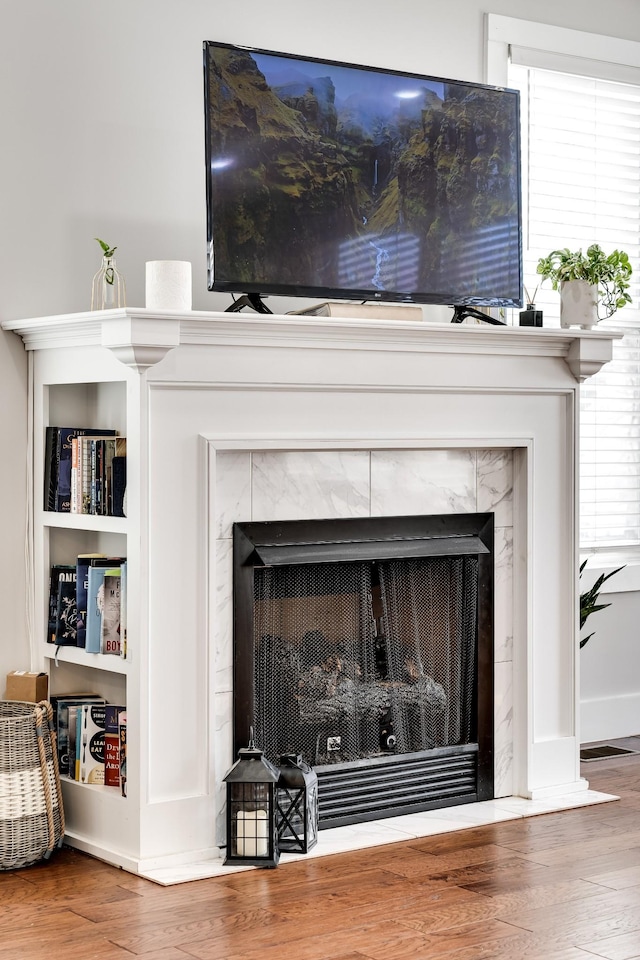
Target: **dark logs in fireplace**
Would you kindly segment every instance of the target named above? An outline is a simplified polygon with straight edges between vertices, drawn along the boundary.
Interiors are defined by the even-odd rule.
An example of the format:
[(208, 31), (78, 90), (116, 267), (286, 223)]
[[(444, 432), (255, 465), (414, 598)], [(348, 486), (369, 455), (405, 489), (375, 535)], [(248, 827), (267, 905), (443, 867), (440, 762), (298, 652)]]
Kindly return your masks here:
[(234, 524), (234, 750), (247, 744), (253, 726), (257, 743), (274, 763), (285, 753), (300, 753), (318, 771), (321, 828), (492, 798), (493, 794), (493, 514), (452, 515)]

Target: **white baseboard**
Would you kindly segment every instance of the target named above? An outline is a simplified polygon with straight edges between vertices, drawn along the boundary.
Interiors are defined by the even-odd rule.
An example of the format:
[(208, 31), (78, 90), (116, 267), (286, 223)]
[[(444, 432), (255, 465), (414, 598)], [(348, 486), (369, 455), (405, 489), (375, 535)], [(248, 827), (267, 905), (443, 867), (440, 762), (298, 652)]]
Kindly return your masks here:
[(580, 742), (585, 743), (640, 735), (640, 693), (581, 701), (580, 716)]

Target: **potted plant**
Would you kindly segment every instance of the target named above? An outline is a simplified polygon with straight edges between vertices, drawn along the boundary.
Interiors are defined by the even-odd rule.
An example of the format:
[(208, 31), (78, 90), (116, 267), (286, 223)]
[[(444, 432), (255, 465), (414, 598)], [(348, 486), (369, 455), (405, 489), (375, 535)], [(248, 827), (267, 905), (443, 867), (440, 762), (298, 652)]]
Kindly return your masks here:
[[(608, 603), (598, 603), (598, 599), (600, 591), (604, 582), (622, 570), (624, 565), (606, 574), (601, 574), (597, 579), (591, 588), (585, 591), (580, 594), (580, 631), (583, 628), (589, 616), (593, 613), (606, 608), (612, 604)], [(585, 646), (595, 631), (593, 631), (587, 637), (580, 639), (579, 644), (580, 649)], [(579, 573), (581, 577), (588, 561), (586, 560), (581, 564)]]
[(117, 269), (114, 255), (117, 247), (111, 246), (101, 239), (96, 237), (103, 254), (101, 267), (95, 275), (92, 283), (91, 310), (99, 310), (125, 306), (126, 302), (124, 278)]
[[(558, 249), (539, 259), (536, 273), (551, 281), (553, 290), (561, 289), (561, 326), (566, 327), (573, 325), (589, 328), (601, 320), (606, 319), (631, 300), (628, 290), (632, 269), (628, 256), (624, 251), (616, 250), (607, 255), (598, 244), (591, 244), (584, 253), (581, 248), (574, 252), (568, 248)], [(598, 310), (602, 305), (603, 315)]]

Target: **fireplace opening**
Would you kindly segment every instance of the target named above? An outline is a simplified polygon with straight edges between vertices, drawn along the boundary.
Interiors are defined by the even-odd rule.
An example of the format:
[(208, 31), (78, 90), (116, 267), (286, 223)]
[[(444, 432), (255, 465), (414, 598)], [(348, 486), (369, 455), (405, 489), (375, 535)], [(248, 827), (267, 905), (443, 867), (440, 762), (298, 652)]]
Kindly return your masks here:
[(492, 798), (493, 789), (493, 513), (326, 521), (247, 523), (234, 525), (234, 750), (248, 743), (250, 726), (254, 728), (256, 741), (274, 763), (285, 753), (301, 754), (319, 773), (320, 828)]

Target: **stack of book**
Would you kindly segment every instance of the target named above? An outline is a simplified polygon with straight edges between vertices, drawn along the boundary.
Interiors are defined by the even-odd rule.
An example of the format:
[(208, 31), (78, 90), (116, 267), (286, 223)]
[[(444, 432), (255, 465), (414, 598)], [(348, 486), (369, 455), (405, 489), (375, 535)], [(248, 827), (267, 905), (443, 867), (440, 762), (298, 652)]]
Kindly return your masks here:
[(97, 694), (70, 694), (51, 697), (57, 736), (58, 763), (60, 774), (83, 783), (104, 785), (119, 788), (126, 797), (126, 706), (109, 704)]
[(123, 557), (107, 557), (102, 554), (83, 554), (78, 556), (75, 564), (56, 564), (51, 567), (49, 593), (49, 613), (47, 637), (48, 642), (66, 646), (78, 646), (91, 653), (101, 653), (126, 657), (127, 625), (126, 610), (127, 560)]
[(116, 430), (47, 426), (45, 432), (44, 510), (96, 515), (125, 516), (126, 466), (126, 437), (116, 436)]

